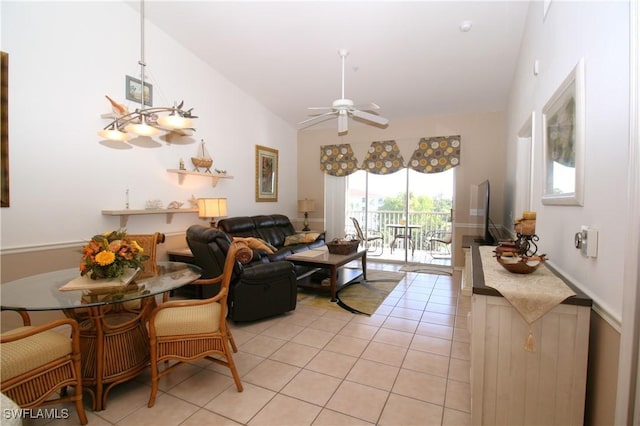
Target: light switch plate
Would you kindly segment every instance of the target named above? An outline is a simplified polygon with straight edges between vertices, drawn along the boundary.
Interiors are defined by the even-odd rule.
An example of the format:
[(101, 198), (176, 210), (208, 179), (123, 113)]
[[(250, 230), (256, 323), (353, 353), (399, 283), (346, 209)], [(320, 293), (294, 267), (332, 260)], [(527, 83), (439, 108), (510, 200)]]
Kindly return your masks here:
[(597, 257), (598, 241), (598, 231), (595, 229), (588, 229), (587, 232), (587, 242), (588, 240), (586, 256), (589, 257), (593, 257), (593, 258)]

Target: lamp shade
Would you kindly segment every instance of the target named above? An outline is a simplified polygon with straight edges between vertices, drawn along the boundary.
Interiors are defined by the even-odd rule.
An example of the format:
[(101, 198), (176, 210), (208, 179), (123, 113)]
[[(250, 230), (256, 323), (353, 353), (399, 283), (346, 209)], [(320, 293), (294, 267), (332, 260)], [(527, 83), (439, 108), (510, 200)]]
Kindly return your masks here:
[(131, 136), (126, 133), (113, 129), (106, 129), (98, 132), (98, 135), (108, 140), (117, 141), (127, 141), (131, 139)]
[(191, 128), (194, 126), (193, 121), (187, 118), (176, 115), (166, 115), (159, 118), (157, 122), (161, 126), (168, 129), (180, 129)]
[(311, 212), (315, 211), (315, 204), (314, 200), (305, 199), (303, 200), (298, 200), (298, 211), (301, 212)]
[(200, 218), (211, 218), (222, 217), (227, 216), (227, 198), (198, 198), (197, 201), (198, 209), (198, 213)]
[(144, 122), (137, 124), (130, 124), (125, 127), (125, 131), (141, 136), (156, 136), (163, 132), (158, 129), (149, 125)]

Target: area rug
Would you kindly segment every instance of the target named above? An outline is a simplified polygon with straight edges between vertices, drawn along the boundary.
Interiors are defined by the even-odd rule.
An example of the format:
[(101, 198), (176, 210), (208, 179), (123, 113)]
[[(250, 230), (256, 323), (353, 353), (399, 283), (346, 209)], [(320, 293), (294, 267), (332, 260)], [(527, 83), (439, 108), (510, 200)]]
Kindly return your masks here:
[(448, 275), (452, 275), (452, 267), (448, 266), (432, 265), (405, 265), (400, 268), (400, 271), (407, 272), (425, 273), (430, 274)]
[(388, 271), (367, 270), (367, 282), (357, 281), (341, 288), (337, 293), (338, 302), (331, 302), (329, 292), (304, 289), (299, 288), (297, 303), (304, 306), (309, 306), (344, 312), (345, 309), (350, 312), (359, 314), (372, 315), (387, 297), (395, 288), (405, 275), (404, 273)]

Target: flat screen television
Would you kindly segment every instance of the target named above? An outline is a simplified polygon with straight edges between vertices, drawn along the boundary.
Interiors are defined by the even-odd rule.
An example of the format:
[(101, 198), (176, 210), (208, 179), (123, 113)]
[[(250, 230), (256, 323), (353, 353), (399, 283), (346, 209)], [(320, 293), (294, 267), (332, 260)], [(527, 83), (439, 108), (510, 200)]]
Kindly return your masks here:
[(490, 184), (489, 180), (486, 180), (477, 186), (477, 194), (476, 201), (477, 199), (476, 212), (478, 223), (481, 228), (481, 236), (475, 239), (476, 242), (487, 245), (494, 245), (496, 241), (490, 231), (490, 225), (491, 223), (489, 215), (490, 209)]

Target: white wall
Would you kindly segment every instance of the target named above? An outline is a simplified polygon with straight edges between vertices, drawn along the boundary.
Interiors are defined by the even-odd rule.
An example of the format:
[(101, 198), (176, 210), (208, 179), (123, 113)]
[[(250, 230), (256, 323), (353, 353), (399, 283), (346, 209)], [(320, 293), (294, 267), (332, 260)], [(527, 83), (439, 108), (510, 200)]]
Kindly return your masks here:
[[(535, 111), (533, 203), (532, 209), (538, 212), (537, 230), (541, 251), (548, 254), (550, 261), (592, 297), (600, 313), (609, 316), (614, 326), (619, 325), (622, 309), (623, 269), (625, 238), (638, 238), (627, 233), (625, 222), (627, 191), (629, 108), (629, 2), (565, 2), (553, 1), (543, 21), (543, 2), (531, 2), (516, 75), (512, 87), (507, 114), (507, 181), (515, 182), (517, 133), (529, 117)], [(586, 147), (584, 197), (584, 206), (564, 206), (542, 205), (541, 200), (543, 186), (542, 137), (541, 110), (556, 89), (581, 58), (585, 59), (586, 91)], [(582, 257), (573, 244), (574, 236), (583, 224), (599, 230), (598, 255), (596, 259)], [(505, 193), (505, 218), (513, 210), (515, 193)], [(533, 75), (534, 60), (539, 60), (539, 75)]]
[[(296, 217), (297, 173), (296, 130), (274, 115), (150, 23), (146, 22), (146, 46), (147, 80), (153, 84), (154, 106), (169, 105), (180, 100), (198, 116), (195, 136), (170, 144), (158, 137), (151, 143), (114, 144), (101, 141), (96, 132), (109, 122), (99, 116), (111, 110), (105, 94), (135, 108), (124, 96), (125, 75), (139, 77), (140, 37), (140, 18), (138, 12), (123, 2), (3, 2), (1, 6), (2, 50), (9, 53), (10, 73), (10, 207), (0, 210), (2, 251), (86, 240), (96, 233), (118, 228), (120, 218), (102, 215), (100, 210), (125, 209), (125, 189), (130, 188), (130, 209), (144, 209), (146, 199), (161, 199), (165, 206), (173, 200), (186, 203), (190, 197), (228, 197), (229, 216), (278, 213)], [(280, 157), (279, 201), (275, 203), (255, 203), (255, 144), (278, 148)], [(167, 173), (166, 169), (177, 168), (181, 157), (190, 168), (190, 157), (196, 153), (201, 137), (214, 160), (214, 167), (227, 170), (234, 179), (222, 181), (213, 189), (210, 179), (189, 175), (180, 186), (177, 175)], [(130, 217), (127, 227), (130, 232), (182, 232), (192, 223), (208, 224), (194, 213), (174, 215), (171, 225), (165, 215)]]

